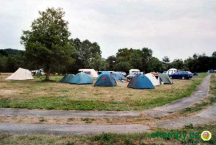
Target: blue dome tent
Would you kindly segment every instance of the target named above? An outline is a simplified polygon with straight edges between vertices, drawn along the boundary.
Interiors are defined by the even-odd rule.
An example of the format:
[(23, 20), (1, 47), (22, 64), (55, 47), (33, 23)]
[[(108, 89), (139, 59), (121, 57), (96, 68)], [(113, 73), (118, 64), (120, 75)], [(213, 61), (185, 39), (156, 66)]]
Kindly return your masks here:
[(135, 75), (129, 83), (127, 87), (137, 89), (155, 89), (155, 88), (151, 81), (144, 75), (136, 75), (136, 77)]
[(198, 73), (196, 72), (192, 75), (194, 76), (198, 76)]
[(60, 81), (60, 82), (65, 83), (69, 83), (72, 79), (74, 75), (72, 74), (68, 74), (64, 76)]
[(125, 78), (121, 73), (111, 73), (111, 77), (112, 77), (116, 80), (126, 80), (126, 76)]
[(99, 76), (95, 84), (93, 85), (96, 86), (116, 86), (116, 82), (115, 79), (110, 76), (111, 75), (106, 74), (103, 74), (99, 75)]
[(75, 84), (92, 84), (93, 82), (93, 77), (90, 75), (82, 72), (77, 74), (71, 79), (72, 80), (68, 82), (70, 83)]

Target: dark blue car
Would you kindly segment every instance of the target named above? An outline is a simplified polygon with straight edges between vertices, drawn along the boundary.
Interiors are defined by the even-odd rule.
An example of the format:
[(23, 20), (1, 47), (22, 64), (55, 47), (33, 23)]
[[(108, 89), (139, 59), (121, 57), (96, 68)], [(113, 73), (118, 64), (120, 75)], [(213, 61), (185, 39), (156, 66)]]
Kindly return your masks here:
[(175, 73), (171, 75), (170, 74), (170, 78), (175, 79), (189, 79), (193, 77), (192, 73), (185, 71), (180, 71)]

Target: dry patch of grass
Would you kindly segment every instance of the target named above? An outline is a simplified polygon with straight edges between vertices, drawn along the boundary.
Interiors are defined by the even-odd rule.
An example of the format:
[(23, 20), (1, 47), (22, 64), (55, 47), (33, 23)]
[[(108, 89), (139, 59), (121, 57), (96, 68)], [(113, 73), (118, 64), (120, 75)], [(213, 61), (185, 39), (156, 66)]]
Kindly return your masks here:
[(62, 83), (57, 82), (64, 76), (51, 76), (50, 78), (55, 81), (47, 82), (43, 82), (44, 76), (37, 77), (33, 80), (25, 81), (8, 81), (4, 80), (6, 77), (1, 77), (0, 82), (0, 107), (40, 109), (80, 110), (141, 110), (165, 104), (170, 102), (176, 99), (184, 97), (190, 94), (207, 74), (202, 74), (201, 73), (199, 77), (195, 77), (190, 80), (174, 80), (174, 85), (161, 85), (152, 90), (140, 90), (127, 88), (127, 83), (122, 83), (118, 81), (117, 87), (93, 87), (93, 84), (87, 85), (78, 85)]

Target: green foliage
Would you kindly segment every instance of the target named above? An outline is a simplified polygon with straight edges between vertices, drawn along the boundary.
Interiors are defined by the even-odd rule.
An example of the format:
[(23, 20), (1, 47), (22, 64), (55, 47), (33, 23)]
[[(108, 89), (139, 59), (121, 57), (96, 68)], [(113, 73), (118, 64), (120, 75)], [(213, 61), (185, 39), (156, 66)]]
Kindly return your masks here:
[(45, 79), (49, 80), (49, 74), (51, 69), (55, 70), (59, 70), (63, 69), (69, 64), (73, 63), (73, 58), (71, 57), (73, 53), (73, 47), (69, 44), (69, 40), (68, 39), (70, 35), (70, 33), (68, 30), (68, 22), (63, 19), (65, 12), (61, 9), (48, 8), (47, 10), (43, 12), (39, 12), (40, 16), (40, 17), (33, 21), (31, 26), (31, 30), (23, 31), (23, 35), (21, 38), (21, 43), (25, 46), (26, 52), (26, 57), (29, 63), (30, 61), (31, 65), (41, 65), (47, 72), (47, 78)]
[(114, 66), (116, 62), (116, 58), (113, 54), (112, 56), (110, 56), (106, 59), (106, 63), (107, 65), (106, 70), (114, 70)]
[(79, 41), (81, 40), (77, 38), (75, 39), (70, 39), (70, 43), (73, 47), (74, 45), (75, 51), (73, 55), (73, 58), (75, 58), (75, 64), (71, 65), (71, 69), (72, 67), (73, 69), (67, 71), (72, 71), (72, 72), (76, 71), (81, 68), (93, 68), (97, 70), (101, 69), (105, 69), (106, 65), (104, 61), (105, 60), (101, 58), (101, 53), (100, 46), (95, 42), (93, 42), (93, 43), (88, 40), (84, 40), (83, 42)]
[(120, 62), (116, 64), (114, 68), (114, 70), (125, 71), (123, 72), (128, 72), (128, 70), (132, 69), (132, 67), (130, 63), (128, 62)]

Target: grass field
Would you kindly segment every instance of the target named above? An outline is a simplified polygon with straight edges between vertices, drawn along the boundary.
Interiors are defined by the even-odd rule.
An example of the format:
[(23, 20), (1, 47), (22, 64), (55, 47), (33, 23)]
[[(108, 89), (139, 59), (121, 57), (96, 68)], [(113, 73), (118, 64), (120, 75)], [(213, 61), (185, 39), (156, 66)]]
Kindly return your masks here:
[(6, 81), (5, 79), (8, 75), (1, 75), (0, 82), (0, 107), (7, 108), (17, 108), (40, 109), (48, 109), (71, 110), (115, 110), (117, 111), (142, 110), (150, 108), (157, 106), (163, 105), (177, 99), (190, 95), (196, 87), (200, 84), (203, 79), (207, 74), (205, 73), (200, 73), (198, 77), (194, 77), (193, 79), (189, 80), (174, 80), (174, 85), (165, 85), (157, 86), (156, 89), (148, 90), (139, 90), (127, 88), (127, 83), (122, 83), (118, 81), (118, 85), (115, 87), (93, 87), (93, 85), (77, 85), (61, 83), (57, 82), (64, 76), (52, 76), (50, 77), (52, 81), (48, 82), (43, 81), (45, 77), (37, 77), (33, 80), (25, 81)]

